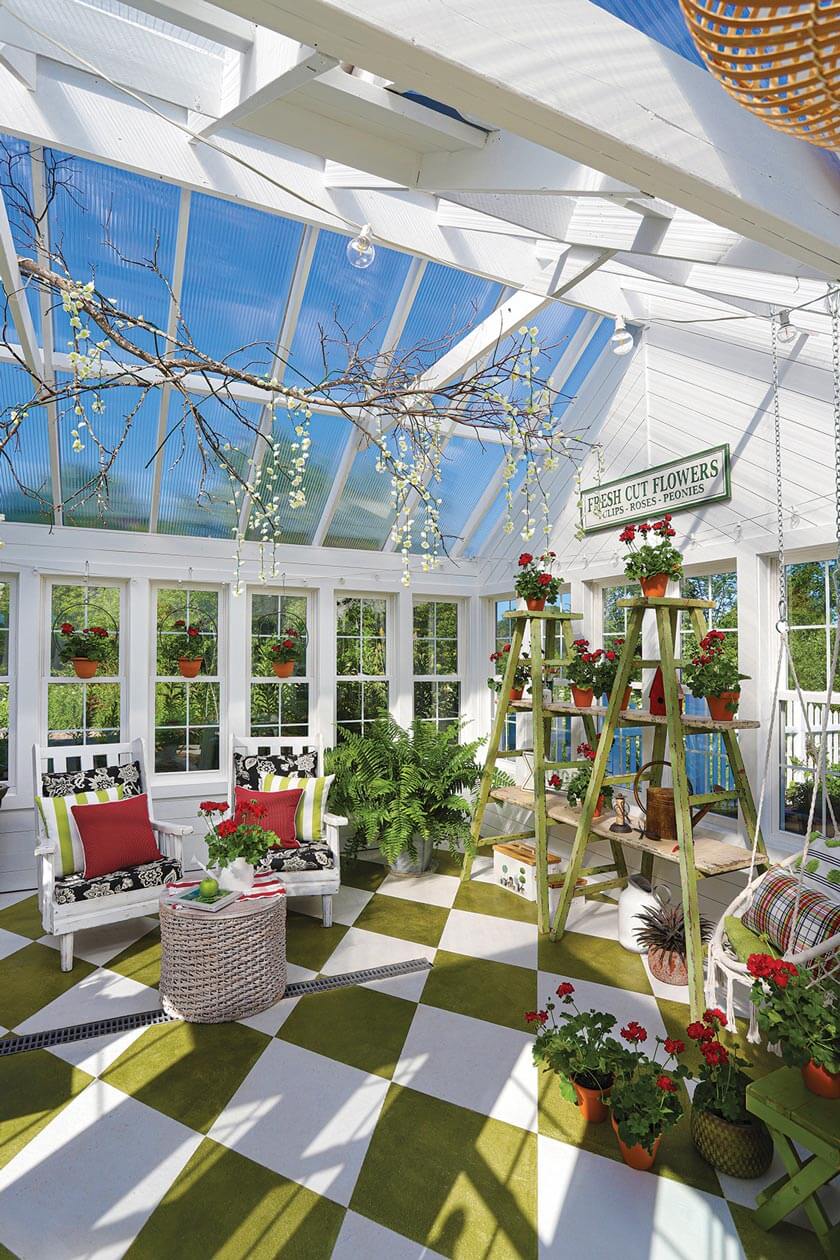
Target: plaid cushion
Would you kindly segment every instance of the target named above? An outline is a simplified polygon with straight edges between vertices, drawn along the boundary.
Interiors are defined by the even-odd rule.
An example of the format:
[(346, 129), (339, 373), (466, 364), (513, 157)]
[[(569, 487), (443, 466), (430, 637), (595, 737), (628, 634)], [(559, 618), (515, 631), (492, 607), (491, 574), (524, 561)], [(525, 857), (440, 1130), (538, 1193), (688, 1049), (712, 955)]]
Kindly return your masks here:
[(793, 922), (799, 877), (785, 872), (777, 872), (767, 876), (756, 889), (752, 902), (742, 917), (743, 925), (760, 935), (765, 935), (782, 952), (795, 954), (819, 944), (840, 932), (840, 903), (831, 901), (820, 892), (803, 886), (797, 919)]

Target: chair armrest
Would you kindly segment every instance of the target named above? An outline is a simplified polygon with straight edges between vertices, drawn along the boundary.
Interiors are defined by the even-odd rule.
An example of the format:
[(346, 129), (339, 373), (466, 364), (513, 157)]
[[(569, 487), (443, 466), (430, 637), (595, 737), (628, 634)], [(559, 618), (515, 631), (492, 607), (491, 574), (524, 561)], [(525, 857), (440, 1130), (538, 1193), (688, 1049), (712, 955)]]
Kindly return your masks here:
[(55, 847), (53, 843), (44, 842), (36, 847), (33, 854), (37, 857), (49, 857), (54, 853)]
[(347, 821), (342, 816), (325, 813), (324, 818), (324, 836), (333, 854), (336, 870), (340, 870), (340, 846), (339, 827)]
[(180, 838), (193, 834), (194, 828), (190, 825), (175, 824), (166, 822), (161, 822), (150, 819), (152, 829), (162, 834)]
[(326, 826), (338, 826), (347, 825), (349, 820), (345, 817), (328, 813), (324, 813), (324, 822)]

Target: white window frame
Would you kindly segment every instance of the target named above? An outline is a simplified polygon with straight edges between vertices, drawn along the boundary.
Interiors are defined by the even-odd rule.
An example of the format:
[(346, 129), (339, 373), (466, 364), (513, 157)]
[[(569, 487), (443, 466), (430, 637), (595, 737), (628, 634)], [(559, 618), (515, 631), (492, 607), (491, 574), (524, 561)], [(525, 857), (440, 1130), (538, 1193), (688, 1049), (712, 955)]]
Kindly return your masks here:
[[(160, 783), (216, 781), (221, 777), (227, 777), (228, 720), (227, 687), (228, 596), (229, 587), (221, 584), (196, 582), (181, 583), (176, 580), (159, 579), (150, 582), (149, 619), (149, 673), (148, 710), (150, 775)], [(219, 767), (197, 770), (159, 771), (156, 767), (156, 687), (158, 682), (188, 682), (219, 683)], [(192, 591), (214, 591), (218, 597), (217, 640), (216, 645), (217, 673), (213, 675), (202, 673), (191, 681), (179, 675), (164, 676), (157, 673), (158, 599), (161, 590), (179, 590), (186, 594)]]
[[(337, 739), (338, 727), (345, 724), (338, 717), (338, 687), (340, 682), (384, 682), (388, 689), (388, 712), (392, 714), (395, 700), (396, 645), (394, 641), (395, 612), (392, 599), (386, 592), (354, 591), (341, 589), (335, 590), (335, 632), (332, 658), (334, 663), (335, 695), (335, 735)], [(339, 620), (338, 603), (350, 599), (385, 603), (385, 641), (386, 663), (385, 673), (380, 675), (355, 674), (349, 675), (338, 673), (338, 639), (349, 637), (339, 635), (338, 628)], [(361, 718), (358, 727), (360, 733), (364, 733), (366, 725), (370, 725), (374, 718), (364, 718), (364, 688), (362, 688)], [(348, 729), (358, 729), (355, 724)]]
[(8, 687), (8, 711), (9, 715), (7, 736), (8, 748), (8, 774), (6, 779), (0, 778), (0, 784), (7, 786), (9, 798), (17, 792), (17, 737), (16, 687), (17, 669), (18, 591), (16, 578), (14, 574), (0, 572), (0, 582), (8, 586), (9, 590), (8, 645), (7, 673), (0, 673), (0, 686), (4, 685)]
[[(412, 687), (411, 693), (412, 715), (416, 718), (415, 703), (415, 684), (420, 683), (457, 683), (459, 688), (458, 714), (456, 719), (447, 717), (441, 718), (439, 712), (439, 695), (437, 689), (433, 689), (434, 699), (434, 717), (421, 720), (432, 722), (441, 730), (441, 722), (450, 723), (454, 720), (462, 720), (464, 716), (464, 702), (466, 682), (466, 641), (465, 634), (466, 610), (464, 601), (460, 598), (443, 595), (415, 595), (412, 602), (411, 647)], [(414, 672), (414, 609), (421, 604), (450, 604), (456, 607), (456, 672), (447, 674), (418, 674)], [(436, 633), (426, 640), (432, 645), (436, 645), (438, 637)]]
[[(54, 685), (80, 684), (86, 689), (88, 685), (116, 684), (120, 687), (119, 729), (112, 743), (125, 742), (128, 706), (128, 686), (126, 641), (128, 585), (126, 581), (96, 576), (87, 578), (80, 574), (59, 574), (45, 577), (45, 626), (41, 647), (41, 684), (39, 702), (39, 727), (42, 745), (49, 749), (49, 686)], [(117, 675), (96, 675), (92, 680), (81, 680), (74, 675), (56, 676), (51, 675), (52, 621), (52, 599), (54, 587), (71, 586), (98, 588), (113, 588), (119, 590), (119, 662)], [(78, 746), (88, 746), (85, 740)]]
[[(279, 689), (289, 684), (306, 684), (308, 688), (307, 695), (307, 729), (281, 738), (311, 738), (315, 729), (317, 692), (315, 670), (317, 658), (317, 645), (314, 638), (315, 604), (312, 591), (302, 588), (288, 588), (269, 585), (248, 588), (247, 597), (247, 727), (249, 738), (275, 738), (262, 732), (254, 733), (252, 726), (252, 705), (253, 689), (254, 685), (269, 686), (273, 684), (266, 676), (254, 675), (252, 653), (253, 623), (253, 599), (256, 594), (274, 596), (281, 600), (287, 598), (304, 599), (306, 604), (306, 621), (307, 635), (305, 669), (303, 674), (294, 674), (287, 679), (274, 678), (274, 682)], [(278, 706), (278, 715), (282, 719), (282, 707)], [(278, 616), (278, 625), (284, 619)]]

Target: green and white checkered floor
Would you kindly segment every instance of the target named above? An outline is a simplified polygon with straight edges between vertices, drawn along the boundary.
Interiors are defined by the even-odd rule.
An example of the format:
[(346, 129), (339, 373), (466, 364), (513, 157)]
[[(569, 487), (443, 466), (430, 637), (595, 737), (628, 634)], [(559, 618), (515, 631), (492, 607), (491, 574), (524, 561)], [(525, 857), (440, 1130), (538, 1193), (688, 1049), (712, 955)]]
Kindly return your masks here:
[[(485, 860), (471, 884), (460, 887), (452, 860), (440, 855), (436, 872), (418, 879), (396, 879), (374, 862), (348, 865), (336, 906), (336, 926), (326, 931), (298, 898), (289, 925), (290, 980), (425, 956), (435, 963), (431, 971), (290, 1000), (243, 1022), (206, 1027), (173, 1023), (0, 1059), (0, 1255), (33, 1260), (148, 1258), (407, 1260), (440, 1256), (477, 1260), (540, 1256), (587, 1260), (754, 1260), (822, 1256), (808, 1229), (785, 1223), (768, 1235), (756, 1227), (751, 1209), (756, 1189), (780, 1174), (775, 1166), (760, 1184), (720, 1177), (695, 1154), (684, 1122), (664, 1140), (654, 1175), (623, 1166), (609, 1125), (585, 1128), (550, 1076), (536, 1074), (522, 1014), (542, 1004), (563, 977), (575, 982), (578, 1001), (642, 1022), (652, 1036), (685, 1028), (684, 993), (650, 981), (643, 960), (618, 946), (614, 910), (576, 905), (568, 936), (557, 946), (538, 938), (533, 906), (492, 885)], [(54, 944), (42, 936), (34, 896), (0, 896), (0, 1034), (31, 1032), (154, 1007), (160, 962), (156, 920), (144, 920), (78, 935), (75, 969), (61, 974)], [(761, 1072), (780, 1062), (751, 1050)], [(828, 1210), (838, 1216), (840, 1192)]]

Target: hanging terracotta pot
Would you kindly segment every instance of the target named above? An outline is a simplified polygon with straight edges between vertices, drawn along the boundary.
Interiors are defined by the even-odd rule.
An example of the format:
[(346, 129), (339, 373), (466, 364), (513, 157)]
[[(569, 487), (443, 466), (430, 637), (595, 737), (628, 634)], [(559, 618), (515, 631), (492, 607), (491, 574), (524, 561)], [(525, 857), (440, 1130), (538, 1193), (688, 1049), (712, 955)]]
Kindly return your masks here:
[(86, 658), (73, 657), (72, 662), (73, 668), (76, 676), (82, 679), (87, 679), (91, 678), (97, 673), (98, 665), (98, 661)]
[(607, 1119), (608, 1109), (603, 1100), (610, 1095), (612, 1084), (602, 1089), (587, 1087), (572, 1078), (572, 1085), (578, 1100), (578, 1104), (582, 1117), (587, 1124), (597, 1124), (602, 1123)]
[(809, 1060), (801, 1068), (802, 1078), (807, 1088), (813, 1093), (823, 1098), (830, 1099), (840, 1099), (840, 1073), (833, 1073)]
[(629, 706), (633, 689), (629, 685), (625, 688), (620, 707), (622, 711), (626, 710)]
[(531, 598), (526, 600), (526, 606), (529, 611), (540, 611), (544, 610), (546, 601), (545, 598)]
[[(735, 717), (740, 697), (740, 690), (723, 692), (716, 696), (710, 695), (706, 697), (710, 715), (714, 721), (730, 721)], [(730, 705), (735, 706), (730, 709)]]
[(613, 1113), (611, 1120), (616, 1136), (622, 1157), (625, 1163), (634, 1170), (647, 1171), (651, 1169), (656, 1159), (661, 1140), (661, 1135), (655, 1139), (652, 1150), (648, 1151), (640, 1144), (635, 1144), (631, 1146), (627, 1146), (620, 1137), (616, 1120)]
[(510, 688), (509, 698), (511, 702), (522, 700), (524, 688)]
[(665, 596), (667, 589), (669, 578), (668, 573), (659, 573), (646, 578), (641, 578), (640, 583), (643, 593), (646, 598), (661, 598)]
[(688, 984), (688, 973), (685, 957), (676, 951), (651, 948), (648, 952), (648, 958), (651, 974), (660, 981), (667, 984), (684, 986)]
[(593, 688), (584, 689), (573, 685), (571, 687), (573, 702), (577, 707), (588, 707), (592, 705), (594, 692)]
[(295, 661), (291, 660), (286, 662), (272, 661), (272, 668), (275, 675), (279, 678), (289, 678), (293, 673)]
[(179, 670), (182, 676), (188, 678), (192, 678), (196, 677), (200, 670), (203, 658), (199, 657), (197, 658), (179, 658)]

